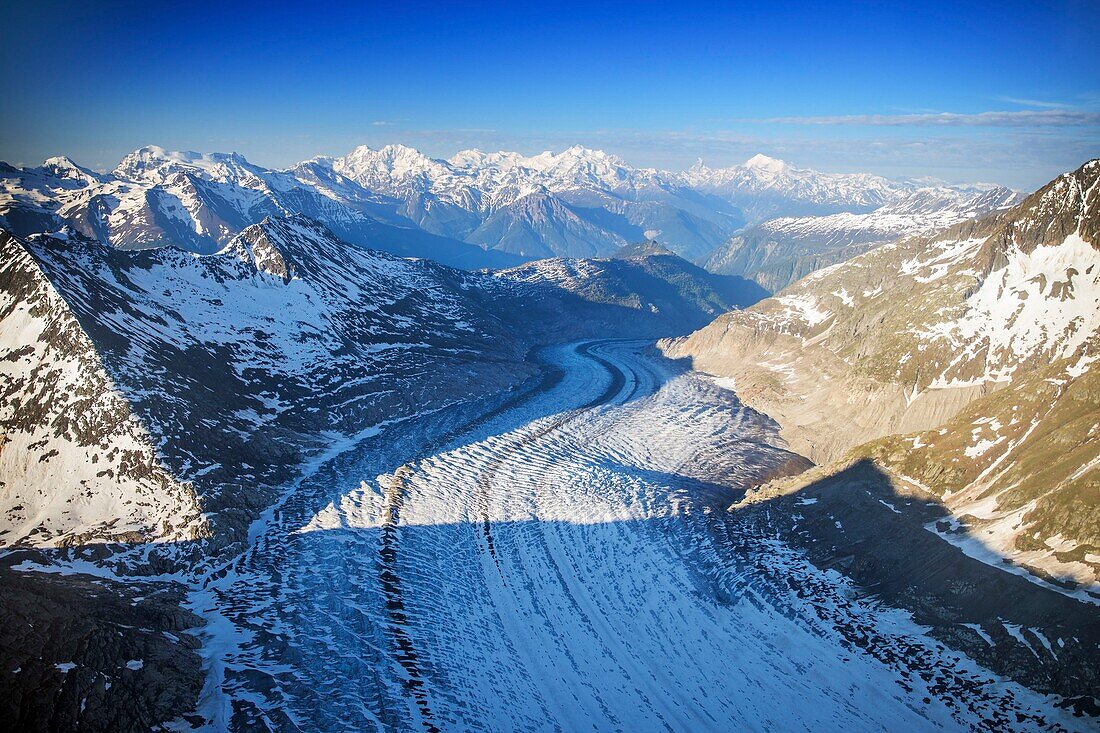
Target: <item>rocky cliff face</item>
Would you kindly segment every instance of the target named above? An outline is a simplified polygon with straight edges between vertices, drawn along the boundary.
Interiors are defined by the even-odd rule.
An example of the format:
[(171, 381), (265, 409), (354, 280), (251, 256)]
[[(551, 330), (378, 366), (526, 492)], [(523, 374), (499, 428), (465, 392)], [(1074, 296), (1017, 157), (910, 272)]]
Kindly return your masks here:
[(1100, 467), (1094, 367), (1100, 348), (1100, 185), (1100, 160), (1059, 177), (1014, 208), (931, 235), (888, 244), (845, 263), (821, 270), (749, 310), (727, 314), (689, 337), (663, 344), (670, 355), (691, 357), (698, 368), (735, 379), (739, 395), (780, 422), (793, 448), (823, 464), (839, 459), (866, 441), (876, 441), (857, 450), (941, 498), (956, 519), (943, 531), (957, 541), (978, 536), (985, 551), (1014, 560), (1047, 577), (1096, 588), (1100, 576), (1097, 493)]
[(0, 559), (0, 683), (6, 692), (0, 704), (0, 721), (6, 729), (25, 731), (81, 730), (138, 732), (167, 729), (165, 722), (188, 726), (202, 687), (200, 640), (193, 634), (202, 626), (202, 619), (179, 606), (184, 596), (174, 584), (146, 582), (138, 587), (100, 577), (27, 572), (18, 570), (18, 553)]

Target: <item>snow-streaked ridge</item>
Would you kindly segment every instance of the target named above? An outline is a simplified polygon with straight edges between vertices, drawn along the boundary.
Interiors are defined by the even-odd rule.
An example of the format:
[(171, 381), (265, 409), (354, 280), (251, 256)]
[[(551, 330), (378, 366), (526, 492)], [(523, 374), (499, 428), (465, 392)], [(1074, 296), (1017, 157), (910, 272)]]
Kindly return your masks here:
[(193, 488), (176, 480), (163, 464), (156, 439), (134, 415), (127, 401), (100, 362), (95, 347), (27, 249), (27, 244), (5, 234), (0, 245), (4, 257), (0, 265), (0, 360), (0, 419), (5, 439), (0, 456), (0, 544), (42, 546), (136, 538), (169, 541), (192, 539), (207, 531)]

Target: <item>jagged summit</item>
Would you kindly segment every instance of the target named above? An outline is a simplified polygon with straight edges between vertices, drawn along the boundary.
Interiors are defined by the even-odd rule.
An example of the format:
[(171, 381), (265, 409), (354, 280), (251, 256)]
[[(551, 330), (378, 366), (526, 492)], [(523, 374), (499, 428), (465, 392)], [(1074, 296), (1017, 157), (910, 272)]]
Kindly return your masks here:
[(332, 256), (344, 247), (324, 226), (315, 221), (299, 215), (282, 218), (266, 217), (263, 221), (249, 226), (233, 238), (219, 254), (231, 254), (254, 264), (257, 271), (278, 277), (288, 284), (293, 280), (297, 273), (301, 259), (310, 251), (314, 254), (326, 253)]

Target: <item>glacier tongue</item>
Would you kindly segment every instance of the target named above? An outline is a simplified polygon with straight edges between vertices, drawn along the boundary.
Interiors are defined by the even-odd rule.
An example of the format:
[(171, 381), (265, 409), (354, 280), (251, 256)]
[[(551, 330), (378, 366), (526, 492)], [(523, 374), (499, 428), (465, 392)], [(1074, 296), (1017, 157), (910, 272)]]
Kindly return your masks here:
[(746, 533), (725, 510), (737, 491), (709, 482), (702, 457), (708, 446), (721, 445), (723, 482), (732, 486), (755, 484), (794, 458), (781, 449), (772, 424), (711, 381), (648, 355), (640, 342), (603, 341), (553, 348), (544, 357), (563, 371), (561, 379), (542, 393), (435, 441), (436, 447), (416, 459), (417, 423), (370, 438), (317, 464), (282, 505), (257, 526), (246, 554), (195, 584), (193, 607), (208, 619), (209, 678), (200, 711), (212, 727), (345, 730), (596, 729), (671, 730), (936, 730), (976, 726), (989, 717), (1026, 730), (1052, 720), (1074, 727), (1042, 698), (947, 654), (903, 615), (859, 602), (836, 572), (820, 572), (775, 540)]

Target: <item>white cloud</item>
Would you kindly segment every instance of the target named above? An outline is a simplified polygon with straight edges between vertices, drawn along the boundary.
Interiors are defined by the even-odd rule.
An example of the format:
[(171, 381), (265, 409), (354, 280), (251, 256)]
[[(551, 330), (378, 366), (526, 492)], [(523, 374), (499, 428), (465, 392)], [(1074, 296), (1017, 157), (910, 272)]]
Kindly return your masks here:
[(873, 114), (821, 116), (778, 117), (753, 120), (741, 120), (745, 122), (761, 122), (777, 124), (808, 125), (889, 126), (944, 126), (1033, 127), (1064, 126), (1100, 126), (1100, 113), (1058, 109), (1042, 110), (992, 111), (978, 113), (954, 113), (948, 112), (909, 114)]
[(1043, 109), (1073, 109), (1075, 105), (1059, 102), (1011, 97), (998, 97), (997, 101), (1005, 102), (1022, 106)]

